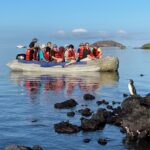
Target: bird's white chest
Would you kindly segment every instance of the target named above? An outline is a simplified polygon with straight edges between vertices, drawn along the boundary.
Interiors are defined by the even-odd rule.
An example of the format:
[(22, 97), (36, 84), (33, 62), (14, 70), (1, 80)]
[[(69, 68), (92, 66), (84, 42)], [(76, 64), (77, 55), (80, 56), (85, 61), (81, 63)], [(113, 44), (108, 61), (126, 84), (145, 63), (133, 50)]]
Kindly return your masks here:
[(133, 91), (133, 87), (130, 85), (132, 84), (128, 84), (128, 88), (131, 95), (134, 95)]

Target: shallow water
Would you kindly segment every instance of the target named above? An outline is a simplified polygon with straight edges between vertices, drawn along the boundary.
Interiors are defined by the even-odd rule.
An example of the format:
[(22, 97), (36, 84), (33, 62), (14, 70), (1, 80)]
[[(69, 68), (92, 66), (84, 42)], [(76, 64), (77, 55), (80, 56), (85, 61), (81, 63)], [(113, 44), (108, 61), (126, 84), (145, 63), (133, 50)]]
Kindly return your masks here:
[[(82, 132), (75, 134), (68, 135), (55, 133), (53, 126), (53, 124), (64, 120), (68, 120), (75, 124), (80, 124), (80, 114), (77, 113), (73, 118), (67, 117), (66, 112), (71, 110), (58, 110), (54, 109), (54, 105), (56, 102), (60, 102), (73, 97), (79, 104), (75, 109), (70, 109), (75, 111), (81, 108), (83, 104), (87, 104), (94, 112), (98, 107), (95, 101), (102, 99), (106, 99), (111, 103), (113, 100), (122, 102), (123, 98), (123, 92), (128, 94), (127, 83), (130, 78), (134, 80), (138, 94), (143, 95), (148, 94), (150, 87), (150, 71), (149, 67), (150, 61), (150, 51), (133, 49), (129, 48), (125, 50), (111, 49), (103, 49), (103, 55), (118, 56), (120, 61), (119, 72), (118, 73), (95, 73), (73, 74), (57, 74), (45, 75), (29, 73), (24, 73), (10, 72), (8, 68), (4, 65), (15, 56), (15, 50), (5, 57), (11, 49), (5, 48), (0, 50), (1, 59), (0, 62), (0, 131), (0, 149), (3, 149), (7, 145), (12, 143), (30, 146), (36, 144), (40, 144), (45, 150), (54, 149), (68, 150), (69, 149), (76, 150), (91, 149), (89, 150), (102, 149), (109, 149), (113, 150), (128, 149), (136, 149), (136, 148), (125, 146), (122, 141), (125, 135), (121, 133), (119, 128), (111, 125), (106, 125), (104, 129), (94, 132)], [(83, 95), (86, 93), (90, 93), (96, 96), (96, 100), (88, 102), (83, 100)], [(97, 139), (102, 137), (108, 138), (108, 144), (104, 146), (97, 144)], [(84, 138), (91, 138), (91, 141), (88, 145), (82, 142)], [(139, 75), (141, 74), (145, 75), (142, 77)]]

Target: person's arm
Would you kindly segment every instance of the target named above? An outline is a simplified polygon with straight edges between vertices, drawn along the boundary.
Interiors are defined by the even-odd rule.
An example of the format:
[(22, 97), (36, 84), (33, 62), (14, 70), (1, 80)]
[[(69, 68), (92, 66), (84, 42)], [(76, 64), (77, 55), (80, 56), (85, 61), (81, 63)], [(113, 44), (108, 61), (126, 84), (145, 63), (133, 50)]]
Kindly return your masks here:
[(40, 51), (40, 60), (42, 61), (46, 61), (45, 57), (44, 56), (42, 51)]

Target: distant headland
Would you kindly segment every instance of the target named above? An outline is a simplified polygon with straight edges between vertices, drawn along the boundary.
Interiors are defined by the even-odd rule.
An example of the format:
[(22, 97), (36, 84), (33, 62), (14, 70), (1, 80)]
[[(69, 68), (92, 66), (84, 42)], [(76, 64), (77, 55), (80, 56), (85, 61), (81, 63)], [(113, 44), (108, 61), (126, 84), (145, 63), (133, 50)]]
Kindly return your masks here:
[(150, 43), (148, 43), (144, 44), (141, 48), (142, 49), (149, 49), (150, 51)]
[(104, 41), (98, 41), (92, 44), (91, 45), (91, 46), (100, 47), (116, 47), (121, 49), (125, 49), (126, 47), (126, 46), (120, 43), (116, 42), (112, 40), (108, 40)]

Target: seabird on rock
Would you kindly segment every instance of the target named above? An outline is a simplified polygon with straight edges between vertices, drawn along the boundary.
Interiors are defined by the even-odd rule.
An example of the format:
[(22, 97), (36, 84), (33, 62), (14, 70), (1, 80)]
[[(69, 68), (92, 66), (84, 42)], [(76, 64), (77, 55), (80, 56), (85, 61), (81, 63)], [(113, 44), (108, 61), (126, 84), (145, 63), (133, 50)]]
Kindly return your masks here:
[(128, 84), (128, 88), (131, 95), (133, 96), (137, 95), (136, 90), (134, 85), (134, 81), (131, 79), (130, 79)]

